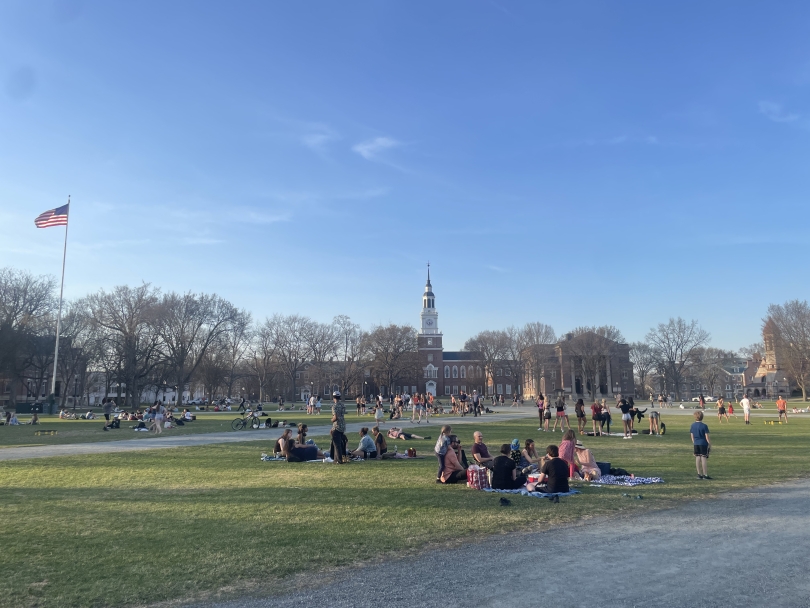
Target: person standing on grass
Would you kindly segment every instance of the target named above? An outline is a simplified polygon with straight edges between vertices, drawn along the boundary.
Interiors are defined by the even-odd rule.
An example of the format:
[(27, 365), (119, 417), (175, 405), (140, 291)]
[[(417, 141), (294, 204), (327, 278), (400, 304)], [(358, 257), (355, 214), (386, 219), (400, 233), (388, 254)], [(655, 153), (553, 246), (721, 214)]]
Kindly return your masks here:
[(744, 420), (745, 424), (748, 425), (750, 424), (750, 410), (751, 406), (750, 401), (746, 395), (740, 402), (741, 407), (743, 408)]
[(788, 421), (787, 414), (787, 403), (785, 399), (780, 395), (776, 402), (777, 412), (778, 410), (779, 421), (781, 422), (783, 415), (785, 420), (786, 425)]
[(337, 390), (333, 392), (332, 419), (331, 417), (332, 427), (331, 434), (332, 440), (330, 450), (330, 455), (335, 464), (342, 464), (346, 452), (347, 438), (345, 434), (346, 429), (345, 416), (345, 407), (341, 399), (341, 393)]
[(723, 398), (719, 397), (717, 402), (718, 416), (718, 423), (722, 423), (722, 417), (725, 416), (727, 422), (729, 422), (728, 414), (726, 412), (725, 404)]
[(384, 412), (383, 407), (381, 402), (378, 402), (375, 408), (375, 412), (374, 414), (375, 418), (375, 422), (378, 427), (384, 423)]
[[(554, 424), (551, 432), (556, 432), (557, 423), (560, 422), (561, 428), (561, 432), (565, 432), (565, 423), (568, 418), (565, 411), (565, 396), (561, 395), (557, 400), (555, 404), (556, 411), (556, 415)], [(570, 422), (568, 426), (570, 430)]]
[(543, 422), (545, 405), (545, 401), (544, 397), (542, 393), (540, 393), (537, 398), (536, 403), (539, 419), (540, 427), (536, 430), (541, 431), (543, 430)]
[(618, 407), (622, 413), (622, 418), (624, 433), (624, 439), (632, 439), (632, 423), (631, 425), (632, 418), (630, 411), (633, 407), (624, 399), (619, 401)]
[(161, 402), (157, 401), (155, 403), (154, 412), (155, 428), (156, 434), (162, 434), (163, 426), (166, 415), (166, 409)]
[(733, 402), (729, 399), (727, 406), (728, 415), (727, 418), (728, 420), (728, 416), (734, 416), (736, 420), (737, 417), (734, 411), (734, 407)]
[(583, 435), (585, 431), (586, 418), (584, 402), (583, 398), (579, 398), (575, 405), (575, 412), (578, 424), (578, 432)]
[(710, 448), (710, 438), (708, 426), (702, 422), (703, 418), (703, 411), (696, 411), (694, 414), (695, 421), (690, 428), (690, 433), (693, 444), (693, 449), (696, 460), (697, 475), (698, 479), (713, 479), (708, 476), (707, 467), (707, 460), (709, 456)]
[(602, 419), (602, 406), (597, 399), (591, 406), (592, 416), (593, 435), (597, 437), (597, 432), (600, 436), (603, 434), (601, 425)]

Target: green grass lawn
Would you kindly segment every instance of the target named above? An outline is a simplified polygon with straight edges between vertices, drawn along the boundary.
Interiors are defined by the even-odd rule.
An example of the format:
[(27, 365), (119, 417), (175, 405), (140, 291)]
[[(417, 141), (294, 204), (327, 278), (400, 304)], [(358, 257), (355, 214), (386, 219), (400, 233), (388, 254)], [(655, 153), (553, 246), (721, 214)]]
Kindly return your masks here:
[[(622, 511), (669, 507), (682, 500), (703, 498), (722, 491), (810, 475), (810, 462), (796, 446), (805, 444), (810, 433), (810, 417), (793, 417), (790, 425), (742, 424), (742, 419), (721, 425), (707, 416), (714, 446), (708, 469), (714, 481), (697, 481), (688, 433), (689, 417), (665, 415), (668, 432), (664, 437), (637, 436), (629, 442), (616, 438), (583, 438), (597, 458), (640, 475), (664, 477), (666, 484), (636, 488), (582, 488), (581, 495), (552, 502), (514, 495), (511, 507), (499, 507), (498, 495), (435, 483), (436, 459), (353, 463), (343, 466), (259, 461), (260, 452), (270, 450), (270, 442), (222, 445), (127, 453), (0, 462), (0, 573), (0, 607), (136, 605), (181, 598), (221, 597), (284, 590), (279, 582), (300, 572), (318, 571), (494, 533), (547, 528), (598, 514), (605, 517)], [(491, 449), (511, 439), (533, 437), (541, 447), (562, 437), (537, 431), (534, 418), (506, 423), (481, 423)], [(434, 441), (410, 441), (407, 446), (429, 455)], [(458, 426), (468, 453), (474, 426)], [(643, 500), (622, 496), (642, 494)]]

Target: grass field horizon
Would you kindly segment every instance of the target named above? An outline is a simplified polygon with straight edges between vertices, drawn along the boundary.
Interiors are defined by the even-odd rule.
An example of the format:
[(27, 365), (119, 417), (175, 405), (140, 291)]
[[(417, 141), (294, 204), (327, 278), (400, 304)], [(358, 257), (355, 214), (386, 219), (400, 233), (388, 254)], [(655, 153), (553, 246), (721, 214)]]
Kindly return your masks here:
[[(0, 536), (5, 544), (0, 555), (0, 607), (140, 605), (158, 602), (280, 592), (293, 576), (344, 567), (352, 560), (374, 560), (499, 533), (545, 529), (597, 516), (606, 517), (630, 510), (661, 509), (726, 491), (810, 476), (810, 465), (794, 445), (810, 436), (810, 419), (798, 417), (788, 425), (743, 424), (741, 419), (719, 425), (707, 411), (714, 446), (708, 469), (714, 481), (697, 481), (688, 433), (691, 417), (663, 415), (669, 432), (663, 437), (638, 436), (628, 442), (615, 437), (582, 439), (598, 458), (642, 476), (662, 476), (667, 483), (630, 489), (581, 485), (582, 494), (552, 504), (546, 500), (516, 496), (508, 509), (498, 506), (498, 496), (458, 486), (435, 485), (435, 459), (354, 463), (344, 466), (260, 461), (259, 454), (270, 449), (271, 441), (145, 451), (0, 462)], [(479, 422), (490, 448), (515, 438), (534, 438), (539, 446), (559, 442), (562, 435), (537, 432), (534, 418), (488, 423), (486, 417)], [(457, 428), (468, 452), (476, 425)], [(408, 441), (421, 454), (431, 454), (433, 441)], [(643, 495), (643, 501), (622, 495)], [(326, 438), (314, 438), (323, 447)]]

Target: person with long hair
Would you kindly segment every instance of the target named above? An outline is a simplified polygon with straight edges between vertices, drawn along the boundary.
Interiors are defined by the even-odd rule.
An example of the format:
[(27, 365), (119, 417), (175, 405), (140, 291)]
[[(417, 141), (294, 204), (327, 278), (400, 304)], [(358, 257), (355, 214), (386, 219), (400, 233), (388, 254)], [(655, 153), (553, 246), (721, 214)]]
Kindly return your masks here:
[(545, 401), (544, 397), (542, 393), (540, 393), (537, 398), (536, 403), (539, 418), (540, 426), (537, 431), (543, 431), (543, 422), (545, 405)]
[(558, 445), (559, 457), (568, 463), (569, 467), (569, 477), (573, 478), (578, 475), (579, 469), (575, 461), (575, 450), (576, 434), (570, 427), (567, 432), (563, 435), (563, 441)]
[(580, 397), (575, 404), (575, 412), (578, 424), (578, 432), (583, 435), (585, 431), (586, 416), (585, 411), (584, 400)]
[(601, 425), (602, 421), (602, 406), (598, 400), (595, 400), (591, 407), (592, 415), (592, 420), (593, 432), (594, 436), (602, 436), (602, 429)]
[(524, 443), (524, 447), (521, 453), (521, 467), (524, 468), (540, 464), (540, 457), (537, 453), (534, 440), (532, 439), (526, 439)]

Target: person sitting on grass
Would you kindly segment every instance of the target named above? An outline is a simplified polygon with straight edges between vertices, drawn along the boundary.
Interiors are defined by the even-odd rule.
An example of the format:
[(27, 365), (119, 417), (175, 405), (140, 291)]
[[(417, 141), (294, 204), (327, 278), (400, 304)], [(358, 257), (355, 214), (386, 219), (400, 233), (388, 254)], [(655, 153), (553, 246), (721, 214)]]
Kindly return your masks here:
[(559, 450), (557, 446), (553, 445), (549, 445), (546, 452), (548, 457), (545, 461), (541, 468), (539, 479), (536, 486), (530, 483), (526, 490), (550, 493), (566, 493), (570, 491), (568, 480), (569, 467), (567, 463), (559, 457)]
[(525, 469), (527, 467), (537, 468), (540, 463), (540, 458), (537, 453), (535, 443), (533, 439), (525, 439), (524, 449), (521, 452), (521, 461), (520, 466)]
[(576, 436), (574, 431), (570, 428), (563, 436), (563, 440), (560, 444), (558, 450), (559, 457), (569, 464), (569, 478), (579, 478), (579, 469), (575, 461), (575, 448)]
[(512, 440), (510, 447), (510, 456), (515, 463), (518, 470), (522, 470), (523, 466), (521, 465), (522, 459), (521, 449), (519, 439), (516, 438)]
[(16, 412), (14, 413), (7, 413), (7, 425), (13, 425), (15, 426), (20, 424), (17, 417)]
[(293, 432), (289, 429), (285, 429), (283, 432), (281, 437), (274, 443), (273, 448), (273, 453), (274, 457), (278, 457), (283, 451), (283, 447), (291, 438)]
[(188, 422), (193, 421), (193, 416), (191, 412), (187, 409), (183, 409), (183, 414), (182, 416), (184, 420)]
[(35, 425), (39, 424), (38, 414), (35, 412), (32, 413), (32, 417), (30, 421), (26, 424)]
[(578, 439), (575, 444), (575, 457), (579, 467), (580, 472), (584, 479), (592, 481), (601, 478), (601, 471), (595, 460), (591, 450), (586, 448)]
[(372, 429), (377, 456), (376, 457), (378, 460), (386, 457), (387, 451), (387, 443), (384, 436), (380, 431), (379, 427), (375, 426)]
[(473, 458), (477, 464), (489, 468), (493, 467), (494, 458), (490, 454), (487, 447), (483, 442), (483, 435), (479, 430), (474, 433), (474, 443), (472, 447), (472, 454)]
[(308, 430), (308, 425), (304, 423), (299, 423), (297, 427), (298, 429), (297, 443), (301, 445), (306, 444), (306, 438)]
[(393, 427), (388, 430), (388, 437), (394, 439), (401, 439), (405, 440), (418, 439), (416, 440), (425, 439), (431, 439), (431, 436), (422, 436), (415, 434), (411, 433), (403, 432), (401, 428)]
[(460, 439), (455, 435), (449, 435), (450, 446), (448, 450), (446, 451), (440, 478), (441, 482), (445, 484), (454, 484), (460, 482), (466, 482), (466, 472), (465, 468), (460, 461), (462, 453)]
[(500, 455), (493, 459), (492, 464), (492, 475), (491, 484), (493, 489), (504, 489), (508, 490), (521, 488), (526, 482), (526, 476), (522, 474), (518, 475), (516, 464), (510, 455), (512, 450), (510, 444), (502, 444), (500, 451)]
[(288, 439), (283, 445), (282, 454), (288, 462), (305, 462), (315, 460), (323, 460), (324, 454), (314, 445), (297, 445), (293, 439)]
[(350, 453), (353, 458), (363, 459), (370, 458), (376, 459), (377, 453), (374, 440), (368, 435), (369, 431), (368, 427), (362, 427), (359, 432), (361, 439), (357, 449)]

